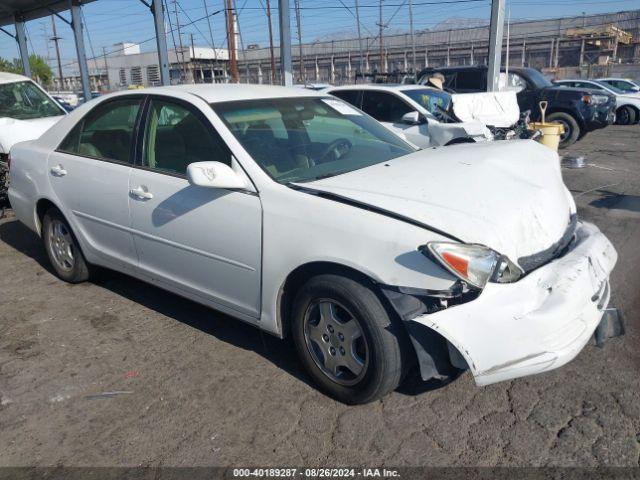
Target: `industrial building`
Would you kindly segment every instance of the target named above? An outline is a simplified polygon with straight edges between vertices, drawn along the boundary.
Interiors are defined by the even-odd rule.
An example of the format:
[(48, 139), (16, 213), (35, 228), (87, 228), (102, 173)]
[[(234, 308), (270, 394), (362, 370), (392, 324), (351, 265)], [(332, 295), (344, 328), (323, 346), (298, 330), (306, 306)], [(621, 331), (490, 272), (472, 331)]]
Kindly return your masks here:
[[(636, 77), (640, 76), (640, 10), (615, 13), (521, 22), (514, 22), (505, 29), (502, 52), (503, 65), (508, 56), (511, 66), (530, 66), (558, 76), (588, 76), (619, 73)], [(471, 28), (439, 28), (415, 33), (415, 58), (409, 33), (384, 37), (381, 46), (378, 38), (363, 38), (362, 65), (363, 72), (404, 72), (417, 71), (426, 66), (451, 66), (487, 63), (489, 47), (489, 24)], [(340, 84), (353, 81), (355, 73), (360, 67), (360, 52), (358, 39), (316, 42), (293, 47), (294, 80)], [(271, 75), (269, 48), (240, 51), (238, 60), (241, 80), (255, 83), (268, 83)], [(279, 83), (279, 51), (276, 47), (276, 79)], [(300, 67), (300, 50), (302, 50), (302, 71)]]
[[(118, 90), (133, 87), (149, 87), (161, 85), (161, 80), (157, 52), (141, 52), (139, 44), (124, 42), (113, 46), (113, 50), (116, 54), (105, 55), (87, 60), (92, 90), (107, 91)], [(172, 84), (189, 83), (221, 83), (228, 82), (228, 66), (229, 54), (227, 49), (215, 49), (208, 47), (189, 46), (181, 48), (168, 50), (170, 80)], [(81, 84), (79, 71), (76, 65), (71, 65), (64, 77), (64, 81), (61, 86), (57, 76), (54, 80), (54, 89), (59, 90), (75, 91), (80, 89)]]

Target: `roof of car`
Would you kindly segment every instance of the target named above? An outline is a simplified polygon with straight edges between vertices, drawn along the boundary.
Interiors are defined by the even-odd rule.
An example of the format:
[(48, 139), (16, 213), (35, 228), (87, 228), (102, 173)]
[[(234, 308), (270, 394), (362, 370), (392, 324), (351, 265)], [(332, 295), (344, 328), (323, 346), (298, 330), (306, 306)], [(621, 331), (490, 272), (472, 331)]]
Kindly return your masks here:
[(560, 80), (555, 80), (555, 83), (570, 82), (584, 82), (596, 84), (599, 84), (599, 80), (585, 79), (562, 79)]
[(29, 80), (29, 78), (25, 76), (12, 73), (4, 72), (0, 72), (0, 84), (9, 83), (14, 83), (16, 82)]
[(632, 82), (633, 80), (629, 78), (617, 77), (607, 77), (603, 78), (599, 78), (595, 80), (603, 81), (607, 81), (611, 80), (616, 81), (623, 81)]
[(422, 90), (426, 88), (428, 89), (431, 88), (425, 85), (411, 84), (358, 84), (354, 85), (346, 85), (338, 87), (331, 87), (326, 89), (325, 91), (350, 90), (387, 90), (391, 91), (408, 90)]
[(231, 101), (258, 99), (292, 97), (316, 97), (324, 95), (323, 93), (308, 89), (267, 85), (247, 84), (187, 84), (183, 85), (158, 87), (132, 91), (134, 93), (159, 93), (166, 94), (178, 90), (196, 95), (209, 103), (215, 103)]

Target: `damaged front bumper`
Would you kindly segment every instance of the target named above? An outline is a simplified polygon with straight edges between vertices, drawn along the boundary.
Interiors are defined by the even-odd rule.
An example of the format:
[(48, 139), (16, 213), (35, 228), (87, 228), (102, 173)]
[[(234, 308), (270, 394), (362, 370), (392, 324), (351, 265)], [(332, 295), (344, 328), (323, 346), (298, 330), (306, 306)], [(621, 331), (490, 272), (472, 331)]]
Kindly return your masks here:
[(426, 364), (420, 355), (433, 347), (433, 337), (428, 335), (421, 338), (420, 331), (431, 329), (446, 339), (458, 351), (448, 348), (453, 365), (467, 364), (479, 386), (555, 369), (572, 360), (590, 340), (598, 329), (602, 340), (604, 327), (598, 328), (605, 320), (609, 326), (605, 329), (620, 331), (617, 325), (610, 326), (611, 314), (603, 317), (610, 298), (609, 275), (617, 260), (617, 254), (611, 243), (594, 225), (580, 222), (577, 227), (575, 240), (564, 255), (533, 271), (517, 282), (509, 284), (488, 283), (477, 299), (432, 313), (422, 314), (408, 321), (408, 330), (415, 345), (424, 379), (433, 371), (433, 356), (426, 355)]

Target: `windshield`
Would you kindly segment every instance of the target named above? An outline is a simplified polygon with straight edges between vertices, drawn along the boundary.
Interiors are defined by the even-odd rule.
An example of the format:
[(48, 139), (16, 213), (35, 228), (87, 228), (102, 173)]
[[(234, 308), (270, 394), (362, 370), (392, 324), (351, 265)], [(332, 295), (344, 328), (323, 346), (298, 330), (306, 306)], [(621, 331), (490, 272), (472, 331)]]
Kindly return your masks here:
[(330, 98), (297, 97), (213, 103), (212, 107), (249, 154), (273, 179), (281, 183), (309, 181), (332, 176), (363, 168), (414, 152), (414, 148), (392, 133), (379, 123), (341, 100)]
[(593, 82), (600, 85), (601, 85), (605, 87), (613, 92), (617, 94), (622, 94), (626, 93), (621, 89), (614, 86), (606, 82), (596, 81)]
[(447, 111), (449, 108), (451, 101), (451, 95), (446, 92), (432, 89), (428, 89), (409, 89), (401, 90), (403, 94), (407, 96), (419, 104), (436, 117), (441, 117), (442, 110)]
[(13, 82), (12, 83), (0, 84), (0, 117), (6, 117), (23, 120), (63, 115), (64, 111), (57, 105), (38, 87), (31, 81)]
[(540, 89), (553, 86), (553, 84), (536, 69), (531, 68), (526, 70), (530, 80), (534, 85), (538, 89)]

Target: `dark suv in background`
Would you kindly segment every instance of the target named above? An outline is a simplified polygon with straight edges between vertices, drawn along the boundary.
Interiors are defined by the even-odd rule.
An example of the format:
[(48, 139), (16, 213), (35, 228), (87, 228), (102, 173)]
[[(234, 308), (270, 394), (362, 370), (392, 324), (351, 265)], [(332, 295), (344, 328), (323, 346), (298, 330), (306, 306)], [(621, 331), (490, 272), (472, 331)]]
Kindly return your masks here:
[[(544, 100), (548, 102), (546, 120), (564, 124), (565, 132), (561, 138), (560, 148), (566, 148), (591, 131), (610, 125), (614, 121), (616, 100), (612, 95), (587, 89), (569, 88), (556, 86), (543, 76), (538, 70), (531, 68), (510, 68), (506, 79), (508, 88), (516, 91), (519, 106), (521, 111), (531, 110), (531, 121), (541, 121), (539, 102)], [(423, 69), (418, 75), (418, 83), (425, 84), (431, 74), (438, 72), (445, 76), (445, 90), (454, 93), (484, 92), (487, 88), (487, 66), (461, 66), (459, 67), (437, 67)]]

